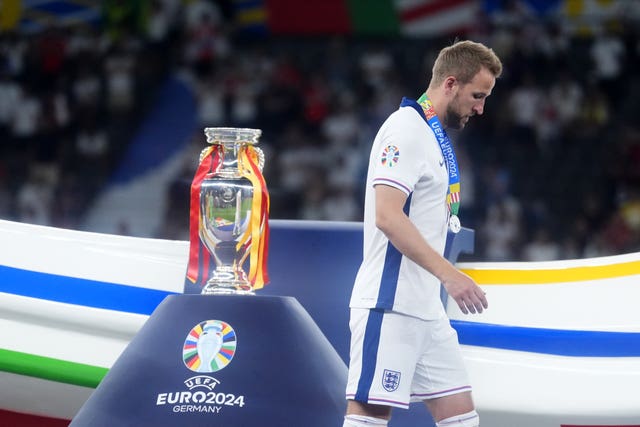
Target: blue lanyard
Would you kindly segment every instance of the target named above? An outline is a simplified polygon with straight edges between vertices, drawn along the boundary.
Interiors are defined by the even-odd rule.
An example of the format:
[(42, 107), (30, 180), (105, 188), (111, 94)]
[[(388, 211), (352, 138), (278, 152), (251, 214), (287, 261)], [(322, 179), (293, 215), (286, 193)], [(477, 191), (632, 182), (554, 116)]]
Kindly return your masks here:
[(447, 197), (447, 203), (452, 215), (457, 215), (460, 204), (460, 178), (458, 165), (453, 146), (438, 118), (429, 99), (423, 94), (417, 102), (408, 98), (404, 97), (399, 107), (413, 107), (427, 123), (436, 137), (447, 166), (449, 178), (449, 183)]

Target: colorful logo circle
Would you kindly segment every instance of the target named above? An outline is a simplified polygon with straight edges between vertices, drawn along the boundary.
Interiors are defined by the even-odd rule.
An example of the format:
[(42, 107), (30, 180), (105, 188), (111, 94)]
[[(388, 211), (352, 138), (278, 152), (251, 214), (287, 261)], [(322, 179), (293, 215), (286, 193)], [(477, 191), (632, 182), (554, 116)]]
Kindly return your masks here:
[(399, 156), (399, 150), (396, 146), (392, 145), (388, 145), (388, 146), (384, 148), (381, 158), (381, 162), (383, 166), (393, 167), (398, 162)]
[(217, 320), (208, 320), (200, 323), (193, 328), (186, 337), (183, 349), (183, 360), (187, 368), (195, 372), (200, 372), (209, 373), (219, 371), (228, 365), (233, 358), (236, 350), (237, 340), (236, 334), (233, 328), (225, 322)]

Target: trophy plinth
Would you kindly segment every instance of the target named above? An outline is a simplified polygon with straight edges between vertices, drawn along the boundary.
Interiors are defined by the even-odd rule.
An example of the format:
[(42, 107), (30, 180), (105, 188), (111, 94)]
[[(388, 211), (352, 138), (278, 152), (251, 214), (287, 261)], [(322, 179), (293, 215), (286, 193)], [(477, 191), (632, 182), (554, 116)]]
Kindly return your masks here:
[(251, 298), (228, 295), (214, 298), (200, 295), (170, 295), (159, 305), (73, 419), (71, 427), (152, 426), (157, 427), (299, 426), (303, 418), (305, 427), (341, 426), (346, 408), (344, 396), (347, 374), (346, 366), (314, 321), (295, 298), (257, 295)]

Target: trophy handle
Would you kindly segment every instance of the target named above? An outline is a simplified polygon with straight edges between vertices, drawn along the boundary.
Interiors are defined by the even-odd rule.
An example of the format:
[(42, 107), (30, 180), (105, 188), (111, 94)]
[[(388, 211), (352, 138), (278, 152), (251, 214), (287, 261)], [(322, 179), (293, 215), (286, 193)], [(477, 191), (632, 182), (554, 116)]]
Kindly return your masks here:
[(263, 171), (263, 169), (265, 161), (265, 156), (263, 150), (259, 147), (254, 147), (255, 150), (258, 156), (258, 167), (261, 172)]

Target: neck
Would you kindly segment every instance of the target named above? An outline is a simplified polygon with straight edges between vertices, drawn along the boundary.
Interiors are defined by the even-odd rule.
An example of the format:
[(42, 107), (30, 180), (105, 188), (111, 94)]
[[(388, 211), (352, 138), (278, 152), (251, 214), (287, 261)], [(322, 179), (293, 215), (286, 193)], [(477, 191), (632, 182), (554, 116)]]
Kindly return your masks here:
[(431, 87), (426, 90), (426, 93), (433, 106), (435, 112), (442, 121), (446, 112), (446, 104), (441, 92)]

